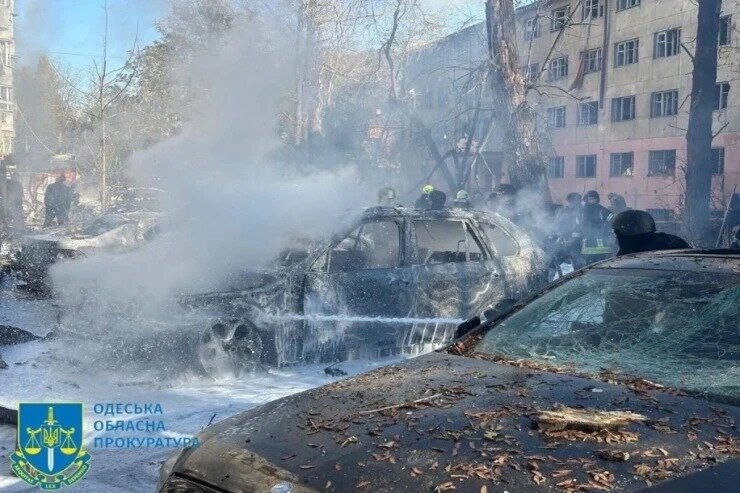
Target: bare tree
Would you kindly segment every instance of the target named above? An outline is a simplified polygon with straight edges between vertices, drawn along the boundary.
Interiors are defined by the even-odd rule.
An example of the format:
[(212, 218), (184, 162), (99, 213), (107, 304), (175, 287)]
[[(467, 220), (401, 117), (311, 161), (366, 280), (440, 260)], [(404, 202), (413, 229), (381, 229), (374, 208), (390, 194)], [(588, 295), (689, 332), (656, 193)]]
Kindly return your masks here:
[(710, 211), (712, 168), (711, 161), (711, 149), (714, 136), (712, 126), (716, 90), (718, 39), (720, 18), (721, 0), (701, 0), (698, 4), (698, 16), (695, 52), (693, 56), (693, 66), (691, 101), (688, 128), (686, 134), (687, 154), (684, 226), (693, 239), (700, 244), (709, 243), (711, 234)]

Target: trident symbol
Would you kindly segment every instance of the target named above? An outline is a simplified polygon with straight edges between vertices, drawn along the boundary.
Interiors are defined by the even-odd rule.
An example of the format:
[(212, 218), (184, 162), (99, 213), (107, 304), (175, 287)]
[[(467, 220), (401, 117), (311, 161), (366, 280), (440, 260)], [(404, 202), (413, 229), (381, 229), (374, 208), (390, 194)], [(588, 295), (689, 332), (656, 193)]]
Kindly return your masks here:
[[(48, 407), (48, 416), (40, 428), (36, 429), (27, 428), (26, 430), (30, 437), (24, 449), (29, 455), (35, 455), (42, 451), (37, 436), (40, 432), (43, 446), (47, 448), (47, 464), (49, 472), (54, 470), (54, 449), (58, 447), (63, 454), (68, 455), (75, 453), (78, 450), (71, 437), (74, 432), (74, 428), (64, 429), (54, 418), (53, 407)], [(60, 435), (65, 435), (62, 440), (60, 445)]]

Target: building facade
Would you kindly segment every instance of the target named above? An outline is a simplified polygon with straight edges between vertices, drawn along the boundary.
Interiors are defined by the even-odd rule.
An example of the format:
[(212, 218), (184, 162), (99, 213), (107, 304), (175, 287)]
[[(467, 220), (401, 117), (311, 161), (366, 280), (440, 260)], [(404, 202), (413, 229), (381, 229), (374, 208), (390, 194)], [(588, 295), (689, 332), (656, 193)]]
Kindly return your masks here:
[[(625, 196), (628, 206), (651, 210), (658, 217), (667, 219), (681, 210), (684, 190), (683, 170), (686, 162), (685, 134), (688, 123), (693, 66), (692, 57), (697, 28), (697, 5), (691, 0), (554, 0), (519, 9), (517, 16), (520, 59), (529, 76), (542, 88), (542, 96), (533, 95), (545, 123), (550, 130), (552, 146), (548, 172), (553, 195), (561, 200), (568, 192), (594, 189), (602, 194), (617, 193)], [(737, 84), (740, 72), (740, 40), (733, 24), (740, 14), (740, 0), (724, 0), (719, 37), (718, 71), (714, 117), (714, 140), (711, 166), (713, 170), (713, 207), (722, 210), (740, 177), (740, 89)]]
[[(562, 202), (568, 193), (597, 190), (605, 200), (609, 192), (623, 195), (630, 207), (650, 210), (658, 219), (668, 219), (682, 211), (684, 188), (683, 170), (686, 162), (685, 134), (688, 122), (693, 67), (692, 58), (697, 27), (697, 6), (694, 0), (543, 0), (518, 9), (516, 14), (518, 46), (521, 67), (533, 86), (528, 98), (541, 116), (542, 135), (549, 154), (548, 176), (554, 201)], [(723, 0), (718, 59), (719, 69), (716, 88), (712, 161), (705, 164), (714, 169), (712, 205), (717, 210), (724, 209), (733, 189), (740, 181), (740, 34), (735, 27), (740, 15), (740, 0)], [(456, 96), (440, 96), (439, 91), (455, 73), (443, 78), (445, 71), (437, 60), (441, 54), (453, 59), (453, 67), (468, 67), (485, 58), (485, 27), (473, 26), (424, 49), (417, 59), (427, 59), (425, 77), (420, 76), (419, 62), (410, 71), (425, 105), (441, 114), (447, 111), (442, 105)], [(488, 140), (488, 150), (496, 150), (496, 136)]]
[(13, 0), (0, 0), (0, 157), (10, 154), (13, 150), (15, 135), (15, 112), (13, 78), (13, 63), (15, 55), (14, 38), (14, 9)]

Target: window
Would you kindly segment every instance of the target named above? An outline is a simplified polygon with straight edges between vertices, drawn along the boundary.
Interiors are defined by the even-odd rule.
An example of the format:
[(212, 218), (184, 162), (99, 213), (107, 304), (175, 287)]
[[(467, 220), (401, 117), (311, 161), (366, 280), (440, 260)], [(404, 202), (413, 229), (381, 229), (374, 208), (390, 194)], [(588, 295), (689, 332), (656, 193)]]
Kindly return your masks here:
[(555, 157), (550, 157), (547, 170), (548, 178), (555, 179), (564, 178), (564, 157), (560, 156), (553, 156)]
[(0, 86), (0, 101), (8, 102), (12, 102), (12, 90), (11, 88), (6, 86), (2, 86), (1, 88)]
[(711, 157), (713, 169), (712, 173), (718, 175), (724, 174), (725, 150), (725, 148), (711, 148)]
[(6, 41), (2, 41), (0, 44), (0, 63), (9, 66), (11, 65), (11, 55), (10, 42)]
[(569, 17), (569, 7), (562, 7), (551, 11), (551, 31), (556, 31), (564, 28), (568, 25)]
[(617, 11), (628, 9), (634, 7), (639, 6), (641, 2), (640, 0), (618, 0), (617, 5)]
[(482, 223), (483, 230), (488, 236), (493, 247), (498, 255), (505, 256), (517, 255), (519, 252), (519, 246), (513, 238), (501, 228), (491, 224), (486, 223)]
[(596, 155), (582, 155), (576, 157), (576, 176), (581, 178), (592, 177), (596, 177), (596, 167), (597, 159)]
[(584, 21), (590, 18), (598, 18), (604, 15), (604, 0), (584, 0), (583, 5), (583, 10), (582, 17)]
[(1, 111), (0, 114), (0, 123), (12, 123), (12, 112), (6, 111)]
[(655, 33), (654, 38), (654, 58), (660, 58), (673, 56), (678, 54), (680, 50), (680, 42), (681, 30), (677, 28)]
[(325, 256), (317, 261), (318, 269), (333, 272), (343, 272), (359, 270), (382, 269), (398, 267), (400, 258), (400, 231), (398, 225), (392, 221), (374, 221), (362, 225), (351, 233), (341, 241)]
[(528, 19), (524, 22), (523, 39), (527, 40), (540, 37), (539, 20), (538, 16), (533, 18)]
[(626, 177), (633, 176), (634, 172), (634, 152), (626, 152), (624, 153), (612, 153), (610, 156), (610, 177)]
[(539, 63), (532, 63), (522, 68), (526, 79), (531, 81), (536, 80), (539, 74), (540, 70)]
[(585, 102), (579, 104), (579, 112), (578, 125), (583, 126), (594, 125), (598, 123), (598, 116), (599, 106), (598, 102), (594, 101), (595, 102)]
[(731, 42), (731, 32), (732, 28), (731, 17), (732, 16), (729, 15), (720, 17), (719, 33), (718, 44), (721, 46), (729, 45)]
[(566, 124), (566, 109), (565, 105), (560, 107), (548, 108), (548, 121), (551, 128), (565, 128)]
[(485, 260), (482, 248), (478, 240), (472, 232), (469, 225), (461, 221), (455, 220), (415, 220), (414, 225), (417, 242), (417, 264), (436, 264), (454, 262), (476, 261)]
[(637, 63), (639, 58), (639, 39), (634, 39), (621, 42), (615, 45), (615, 54), (614, 63), (615, 67), (623, 66), (631, 64)]
[(554, 80), (566, 77), (568, 74), (568, 59), (567, 55), (562, 57), (554, 58), (550, 63), (550, 79)]
[(626, 97), (612, 98), (612, 109), (611, 122), (617, 122), (631, 120), (635, 119), (635, 96), (628, 96)]
[(583, 72), (587, 74), (600, 71), (602, 62), (602, 48), (596, 48), (583, 52), (582, 54)]
[(726, 109), (728, 105), (728, 99), (730, 88), (730, 84), (727, 82), (723, 82), (716, 85), (716, 92), (715, 96), (714, 109), (717, 110)]
[(677, 114), (678, 106), (678, 90), (670, 90), (668, 91), (654, 92), (651, 96), (651, 117), (661, 117), (675, 115)]
[(659, 151), (650, 151), (649, 155), (648, 176), (675, 176), (676, 150), (661, 150)]

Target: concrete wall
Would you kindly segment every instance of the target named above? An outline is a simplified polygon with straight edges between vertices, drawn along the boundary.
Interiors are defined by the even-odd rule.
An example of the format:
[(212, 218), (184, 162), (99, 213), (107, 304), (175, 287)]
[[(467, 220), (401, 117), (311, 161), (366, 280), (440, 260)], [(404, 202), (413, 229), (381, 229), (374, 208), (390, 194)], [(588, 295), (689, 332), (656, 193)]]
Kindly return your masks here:
[[(0, 100), (0, 157), (12, 152), (15, 133), (15, 98), (13, 84), (13, 73), (12, 64), (15, 58), (14, 33), (14, 0), (0, 0), (0, 44), (5, 45), (0, 47), (0, 87), (7, 88), (1, 91), (5, 94), (0, 94), (6, 100)], [(7, 55), (3, 51), (7, 49)]]

